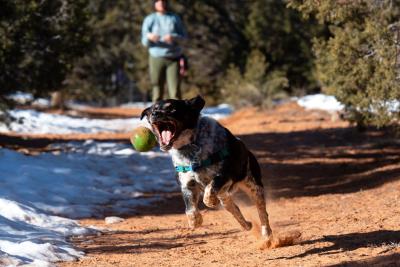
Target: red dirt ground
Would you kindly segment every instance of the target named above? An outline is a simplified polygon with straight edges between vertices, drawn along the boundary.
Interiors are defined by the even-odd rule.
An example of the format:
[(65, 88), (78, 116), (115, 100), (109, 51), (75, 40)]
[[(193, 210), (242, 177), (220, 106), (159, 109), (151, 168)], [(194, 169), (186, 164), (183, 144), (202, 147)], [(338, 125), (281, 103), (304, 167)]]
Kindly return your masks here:
[[(203, 208), (204, 226), (193, 231), (188, 229), (182, 200), (179, 192), (165, 195), (163, 201), (137, 211), (135, 215), (126, 214), (124, 222), (108, 225), (102, 220), (88, 218), (80, 221), (84, 225), (93, 225), (104, 228), (104, 233), (96, 236), (75, 237), (71, 239), (77, 247), (86, 252), (86, 257), (76, 262), (59, 263), (59, 266), (268, 266), (400, 266), (400, 141), (386, 131), (371, 130), (361, 133), (345, 122), (340, 120), (337, 115), (319, 111), (306, 111), (292, 103), (269, 111), (250, 109), (241, 110), (221, 122), (245, 142), (256, 155), (262, 168), (268, 201), (267, 206), (273, 230), (277, 236), (295, 232), (301, 232), (301, 238), (293, 245), (272, 249), (262, 249), (258, 231), (244, 232), (226, 211)], [(248, 206), (247, 198), (238, 199), (246, 217), (257, 223), (257, 216), (254, 209)], [(118, 136), (103, 136), (112, 139), (124, 139), (128, 134)], [(49, 140), (47, 136), (42, 136), (37, 146)], [(15, 148), (24, 147), (16, 141)], [(55, 140), (64, 138), (52, 136)]]

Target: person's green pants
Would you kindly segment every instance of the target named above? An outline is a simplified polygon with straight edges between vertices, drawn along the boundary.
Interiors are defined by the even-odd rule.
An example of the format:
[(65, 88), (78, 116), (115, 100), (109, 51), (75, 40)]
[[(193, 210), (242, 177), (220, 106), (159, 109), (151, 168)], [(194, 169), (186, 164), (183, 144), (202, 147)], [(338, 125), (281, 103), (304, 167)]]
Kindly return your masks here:
[(167, 82), (169, 98), (176, 99), (181, 99), (180, 85), (179, 68), (179, 64), (178, 59), (172, 59), (160, 57), (154, 57), (150, 56), (149, 58), (150, 78), (152, 86), (152, 101), (155, 102), (159, 100), (163, 99), (164, 91), (164, 86), (166, 80)]

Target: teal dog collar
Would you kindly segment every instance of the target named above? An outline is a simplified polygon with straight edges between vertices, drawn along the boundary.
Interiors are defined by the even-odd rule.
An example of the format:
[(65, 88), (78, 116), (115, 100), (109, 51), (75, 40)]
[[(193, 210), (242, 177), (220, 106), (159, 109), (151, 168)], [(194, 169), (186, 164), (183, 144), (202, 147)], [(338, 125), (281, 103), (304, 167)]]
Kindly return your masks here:
[(225, 159), (229, 156), (229, 151), (227, 147), (224, 147), (224, 148), (217, 152), (212, 154), (209, 158), (198, 163), (194, 163), (190, 165), (186, 166), (175, 166), (175, 169), (177, 173), (182, 172), (184, 173), (192, 171), (196, 171), (202, 168), (204, 168), (212, 165)]

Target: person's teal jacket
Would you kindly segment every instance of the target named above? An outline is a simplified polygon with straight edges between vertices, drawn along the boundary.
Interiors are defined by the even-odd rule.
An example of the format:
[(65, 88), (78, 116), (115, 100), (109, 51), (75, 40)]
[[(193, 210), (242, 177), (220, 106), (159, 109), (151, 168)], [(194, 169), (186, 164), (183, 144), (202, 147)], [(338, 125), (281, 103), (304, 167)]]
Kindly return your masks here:
[[(163, 41), (163, 36), (170, 34), (179, 40), (187, 37), (183, 24), (180, 18), (176, 15), (169, 12), (165, 14), (153, 13), (147, 16), (144, 20), (142, 25), (142, 29), (141, 40), (143, 45), (149, 48), (149, 52), (151, 56), (156, 57), (160, 57), (175, 58), (179, 57), (182, 53), (182, 49), (177, 42), (170, 44)], [(154, 43), (147, 38), (147, 34), (150, 32), (156, 34), (160, 36), (160, 41)]]

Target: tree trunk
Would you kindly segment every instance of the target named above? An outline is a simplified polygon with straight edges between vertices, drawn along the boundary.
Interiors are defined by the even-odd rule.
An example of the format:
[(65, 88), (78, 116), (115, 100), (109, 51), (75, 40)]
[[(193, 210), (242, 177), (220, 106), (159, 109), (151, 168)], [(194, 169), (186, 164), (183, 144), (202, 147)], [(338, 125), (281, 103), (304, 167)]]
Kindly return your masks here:
[(58, 91), (51, 93), (51, 102), (50, 104), (52, 108), (54, 108), (64, 110), (66, 108), (65, 103), (65, 99), (64, 95), (62, 91)]

